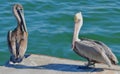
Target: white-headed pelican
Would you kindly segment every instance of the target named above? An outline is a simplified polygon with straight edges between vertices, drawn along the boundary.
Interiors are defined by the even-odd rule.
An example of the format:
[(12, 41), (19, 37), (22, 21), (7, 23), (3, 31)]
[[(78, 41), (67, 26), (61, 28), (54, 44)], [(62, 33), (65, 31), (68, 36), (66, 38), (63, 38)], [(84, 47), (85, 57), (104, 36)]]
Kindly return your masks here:
[(83, 24), (83, 20), (82, 13), (80, 12), (76, 14), (75, 17), (74, 33), (73, 37), (72, 46), (73, 50), (79, 55), (87, 59), (88, 61), (88, 62), (87, 66), (94, 65), (96, 63), (103, 63), (108, 65), (109, 67), (113, 64), (117, 64), (118, 62), (117, 58), (116, 57), (112, 52), (110, 48), (108, 47), (103, 43), (99, 41), (88, 39), (84, 38), (86, 39), (80, 39), (78, 38), (79, 32)]

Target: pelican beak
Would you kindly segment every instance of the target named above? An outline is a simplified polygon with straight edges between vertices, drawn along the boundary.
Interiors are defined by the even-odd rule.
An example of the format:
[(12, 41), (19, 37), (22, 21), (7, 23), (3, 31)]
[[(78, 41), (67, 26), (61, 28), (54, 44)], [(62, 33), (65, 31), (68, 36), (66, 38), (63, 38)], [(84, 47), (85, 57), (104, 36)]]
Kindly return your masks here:
[(22, 9), (20, 9), (19, 8), (18, 13), (20, 17), (21, 21), (22, 26), (21, 24), (22, 28), (22, 32), (23, 31), (27, 32), (26, 24), (24, 16), (24, 13)]

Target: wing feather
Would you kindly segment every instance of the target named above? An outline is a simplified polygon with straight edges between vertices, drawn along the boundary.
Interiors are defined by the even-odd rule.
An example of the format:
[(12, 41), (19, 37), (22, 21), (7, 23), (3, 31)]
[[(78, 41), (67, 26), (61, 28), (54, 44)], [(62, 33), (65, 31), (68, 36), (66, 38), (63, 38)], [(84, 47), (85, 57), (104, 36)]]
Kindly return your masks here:
[(76, 52), (77, 52), (77, 54), (81, 55), (81, 56), (90, 60), (93, 61), (104, 63), (109, 64), (107, 65), (111, 66), (111, 63), (109, 59), (105, 53), (105, 50), (101, 47), (97, 45), (99, 44), (94, 43), (96, 42), (86, 40), (82, 40), (80, 41), (76, 41), (75, 44), (75, 48), (77, 48), (73, 50)]
[(12, 37), (12, 31), (9, 31), (8, 34), (7, 38), (8, 42), (8, 46), (10, 51), (13, 55), (16, 55), (16, 44), (14, 39), (15, 39), (13, 35)]
[(106, 54), (113, 64), (117, 64), (118, 62), (117, 57), (115, 55), (108, 46), (103, 43), (103, 42), (95, 40), (89, 39), (84, 39), (82, 40), (92, 41), (90, 42), (95, 42), (96, 44), (104, 49)]

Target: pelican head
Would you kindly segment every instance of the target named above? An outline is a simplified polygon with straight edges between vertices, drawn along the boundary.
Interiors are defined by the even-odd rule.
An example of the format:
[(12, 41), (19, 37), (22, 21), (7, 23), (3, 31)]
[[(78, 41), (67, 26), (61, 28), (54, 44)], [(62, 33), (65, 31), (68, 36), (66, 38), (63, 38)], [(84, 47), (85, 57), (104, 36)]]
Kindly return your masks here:
[(22, 28), (22, 32), (23, 31), (27, 32), (26, 24), (24, 16), (24, 10), (22, 5), (20, 4), (15, 4), (13, 7), (13, 12), (18, 22), (18, 26), (19, 24)]
[(81, 25), (83, 23), (82, 20), (83, 22), (82, 13), (80, 12), (78, 13), (76, 13), (75, 16), (75, 23), (77, 23), (81, 22)]
[(16, 17), (16, 20), (17, 18), (19, 25), (21, 21), (22, 21), (23, 13), (23, 8), (21, 4), (15, 4), (13, 7), (13, 12)]

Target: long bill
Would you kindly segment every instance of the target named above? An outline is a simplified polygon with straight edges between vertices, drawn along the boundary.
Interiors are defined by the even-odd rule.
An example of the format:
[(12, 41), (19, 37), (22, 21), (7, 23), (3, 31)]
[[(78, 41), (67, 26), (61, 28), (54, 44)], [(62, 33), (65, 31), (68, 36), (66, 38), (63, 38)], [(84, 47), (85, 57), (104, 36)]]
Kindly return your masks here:
[(23, 31), (27, 32), (27, 29), (25, 20), (23, 10), (18, 10), (19, 12), (18, 11), (21, 21), (21, 26)]
[(83, 20), (81, 12), (77, 13), (75, 16), (75, 20), (74, 31), (73, 36), (72, 47), (74, 50), (75, 41), (78, 41), (79, 40), (78, 35), (79, 37), (79, 32), (82, 26), (83, 22)]

